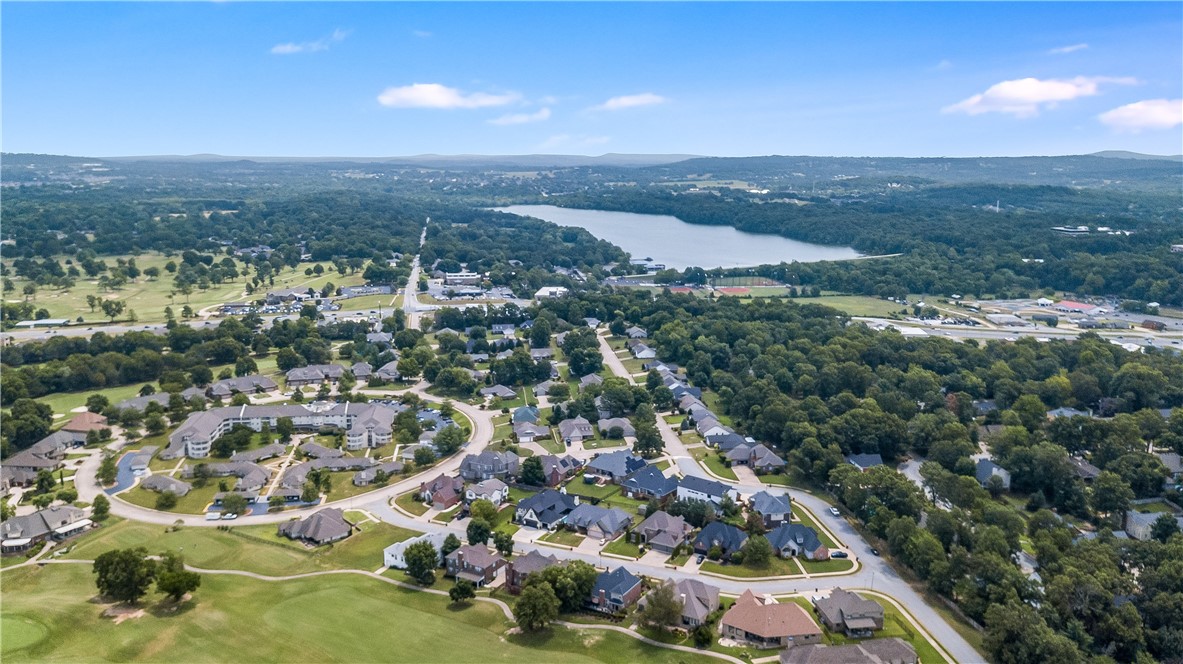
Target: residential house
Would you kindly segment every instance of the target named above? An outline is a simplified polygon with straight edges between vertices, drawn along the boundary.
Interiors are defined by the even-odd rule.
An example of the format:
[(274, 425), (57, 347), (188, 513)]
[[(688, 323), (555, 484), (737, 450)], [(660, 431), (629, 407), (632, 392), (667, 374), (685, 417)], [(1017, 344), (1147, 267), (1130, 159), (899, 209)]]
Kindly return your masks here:
[(530, 574), (541, 571), (546, 568), (559, 563), (558, 558), (553, 555), (545, 555), (536, 550), (532, 550), (525, 554), (511, 559), (508, 564), (506, 575), (506, 587), (513, 594), (518, 594)]
[(610, 540), (620, 536), (631, 523), (631, 515), (620, 508), (605, 508), (587, 503), (579, 505), (567, 515), (565, 522), (568, 526), (584, 533), (594, 539)]
[(514, 336), (516, 333), (517, 325), (510, 323), (493, 323), (490, 328), (490, 333), (505, 336)]
[(829, 549), (823, 545), (815, 530), (808, 526), (785, 522), (765, 535), (779, 557), (802, 557), (808, 560), (827, 560), (831, 557)]
[(755, 472), (761, 474), (772, 473), (783, 469), (786, 465), (785, 461), (778, 456), (770, 449), (761, 443), (750, 447), (746, 442), (726, 452), (726, 456), (733, 464), (748, 465)]
[(506, 386), (498, 384), (493, 386), (483, 388), (479, 390), (480, 395), (487, 398), (492, 397), (509, 400), (513, 399), (517, 396), (514, 390)]
[(598, 328), (602, 323), (599, 319), (592, 317), (585, 317), (583, 320), (588, 327), (594, 329)]
[(307, 457), (315, 459), (321, 459), (336, 458), (344, 456), (344, 452), (339, 449), (326, 447), (312, 441), (308, 441), (300, 445), (296, 450), (301, 454)]
[(26, 449), (4, 460), (0, 467), (0, 472), (3, 476), (3, 484), (8, 487), (19, 486), (30, 486), (35, 483), (38, 473), (42, 471), (52, 471), (61, 466), (61, 460), (40, 456)]
[(24, 450), (31, 454), (45, 459), (60, 460), (65, 456), (68, 450), (83, 445), (86, 437), (78, 434), (64, 431), (57, 431), (35, 443)]
[(666, 477), (656, 465), (648, 464), (626, 477), (620, 484), (622, 492), (627, 497), (639, 500), (657, 499), (659, 501), (664, 501), (676, 493), (679, 484), (677, 479), (673, 477)]
[(446, 575), (471, 582), (478, 588), (486, 586), (495, 580), (500, 569), (505, 566), (505, 559), (498, 553), (490, 551), (486, 545), (464, 545), (445, 556)]
[(272, 458), (278, 457), (286, 453), (287, 447), (279, 443), (272, 443), (263, 447), (250, 450), (244, 450), (236, 452), (230, 456), (230, 461), (242, 461), (256, 464), (261, 461)]
[(372, 376), (387, 382), (397, 382), (401, 380), (401, 374), (397, 369), (398, 360), (392, 360), (373, 372)]
[(761, 599), (746, 589), (720, 620), (722, 636), (736, 641), (749, 643), (759, 648), (777, 648), (820, 643), (823, 632), (803, 608), (794, 603), (778, 603), (770, 597)]
[(728, 432), (713, 434), (704, 438), (704, 442), (709, 446), (714, 447), (723, 452), (729, 452), (740, 446), (749, 447), (749, 444), (754, 442), (733, 431), (726, 431)]
[(532, 391), (535, 397), (547, 396), (548, 393), (552, 386), (556, 384), (554, 380), (546, 380), (535, 386)]
[(734, 488), (724, 483), (696, 476), (686, 476), (680, 481), (677, 493), (677, 500), (709, 501), (716, 505), (721, 505), (724, 497), (728, 496), (734, 501), (739, 501), (739, 492)]
[[(230, 461), (226, 462), (205, 464), (212, 477), (236, 477), (237, 480), (233, 490), (245, 492), (258, 491), (264, 487), (270, 478), (272, 472), (266, 468), (253, 463), (242, 461)], [(188, 464), (182, 471), (182, 476), (191, 479), (194, 475), (194, 466)]]
[(469, 454), (462, 460), (460, 468), (460, 476), (469, 481), (480, 481), (495, 478), (501, 479), (518, 474), (520, 461), (517, 454), (510, 452), (500, 452), (485, 450), (478, 454)]
[(79, 434), (84, 436), (91, 431), (99, 431), (103, 429), (109, 428), (107, 418), (102, 415), (87, 411), (74, 415), (66, 424), (61, 427), (61, 431)]
[(208, 386), (204, 394), (210, 398), (229, 399), (235, 394), (258, 394), (274, 392), (279, 389), (275, 381), (268, 377), (257, 374), (230, 378), (217, 381)]
[(589, 375), (582, 376), (579, 381), (579, 387), (581, 391), (593, 385), (601, 385), (603, 382), (603, 378), (597, 374), (587, 374)]
[[(681, 605), (681, 626), (689, 628), (693, 628), (706, 623), (710, 615), (720, 608), (719, 588), (702, 582), (696, 579), (683, 579), (676, 582), (671, 580), (664, 583), (673, 585), (673, 594), (675, 598)], [(647, 595), (639, 601), (639, 607), (643, 609), (650, 595)]]
[(654, 359), (656, 358), (656, 350), (644, 344), (635, 344), (631, 350), (634, 358), (643, 360)]
[(633, 530), (635, 543), (646, 545), (652, 549), (672, 554), (676, 548), (687, 542), (693, 529), (681, 516), (673, 516), (663, 511), (657, 511), (650, 515)]
[(362, 361), (352, 364), (350, 370), (357, 381), (361, 381), (368, 382), (373, 374), (373, 367), (369, 363)]
[(1171, 483), (1178, 483), (1183, 480), (1183, 461), (1178, 453), (1170, 452), (1165, 453), (1156, 453), (1155, 455), (1166, 468), (1169, 474), (1167, 482)]
[(23, 516), (14, 516), (0, 523), (0, 550), (4, 553), (23, 552), (48, 539), (61, 540), (80, 533), (94, 525), (83, 510), (66, 505), (45, 508)]
[(334, 508), (324, 508), (302, 519), (292, 520), (279, 525), (278, 534), (293, 539), (303, 540), (318, 545), (332, 543), (346, 538), (352, 533), (353, 524), (344, 519), (342, 510)]
[(812, 602), (822, 622), (829, 630), (844, 633), (849, 637), (864, 638), (872, 636), (874, 631), (884, 629), (884, 608), (876, 602), (866, 599), (854, 593), (836, 587), (828, 597), (818, 598)]
[(373, 483), (376, 479), (379, 472), (385, 473), (386, 477), (389, 478), (401, 474), (405, 467), (403, 463), (396, 461), (390, 461), (357, 471), (352, 478), (352, 483), (356, 486), (367, 486)]
[(643, 339), (648, 337), (647, 331), (641, 327), (635, 326), (631, 326), (625, 330), (626, 336), (630, 339)]
[(551, 487), (556, 487), (568, 478), (572, 476), (584, 466), (582, 461), (568, 455), (542, 455), (540, 459), (546, 486)]
[(861, 472), (865, 472), (871, 468), (883, 465), (883, 460), (880, 454), (853, 454), (845, 457), (846, 462), (856, 467)]
[(619, 567), (614, 570), (602, 572), (598, 575), (592, 589), (591, 595), (588, 600), (588, 607), (594, 610), (610, 614), (619, 612), (630, 606), (640, 598), (642, 590), (642, 580), (623, 567)]
[(487, 500), (496, 506), (508, 500), (509, 488), (506, 483), (496, 478), (492, 478), (469, 486), (465, 492), (465, 502), (470, 503), (476, 500)]
[(572, 443), (594, 438), (594, 433), (592, 425), (588, 420), (581, 416), (561, 421), (558, 426), (560, 438), (568, 445)]
[(611, 482), (618, 483), (649, 463), (646, 460), (633, 454), (627, 450), (620, 450), (615, 452), (598, 454), (586, 465), (586, 472), (600, 476)]
[(992, 477), (996, 476), (1000, 478), (1003, 490), (1009, 490), (1011, 483), (1011, 473), (1005, 469), (988, 459), (981, 459), (977, 461), (975, 468), (975, 476), (979, 484), (984, 487), (988, 487)]
[(170, 492), (178, 497), (187, 495), (191, 490), (193, 486), (188, 483), (177, 479), (167, 475), (151, 475), (140, 481), (140, 486), (147, 490), (161, 493)]
[(1092, 417), (1092, 413), (1088, 411), (1083, 411), (1078, 409), (1067, 407), (1061, 407), (1047, 411), (1047, 419), (1051, 420), (1066, 417)]
[(1075, 473), (1086, 483), (1090, 483), (1102, 472), (1097, 467), (1080, 457), (1074, 456), (1070, 456), (1068, 460), (1073, 467)]
[(441, 510), (449, 509), (459, 503), (464, 494), (464, 481), (457, 477), (452, 477), (445, 474), (441, 474), (434, 479), (421, 483), (418, 494), (422, 501), (431, 505), (434, 509)]
[(636, 434), (635, 428), (629, 419), (621, 417), (616, 418), (607, 418), (601, 419), (597, 422), (597, 426), (602, 436), (607, 437), (610, 431), (614, 428), (620, 428), (623, 437), (631, 438), (635, 438)]
[(753, 495), (749, 500), (749, 510), (761, 516), (765, 529), (770, 530), (782, 524), (790, 522), (792, 506), (791, 499), (787, 494), (773, 494), (765, 489)]
[(694, 426), (695, 430), (701, 437), (705, 438), (709, 436), (732, 432), (732, 429), (723, 425), (716, 419), (712, 415), (701, 419), (695, 418), (695, 422)]
[(303, 367), (293, 368), (286, 373), (286, 383), (289, 388), (303, 387), (309, 385), (319, 385), (326, 382), (334, 384), (344, 375), (344, 367), (336, 364), (321, 364)]
[(528, 422), (521, 422), (513, 425), (513, 430), (515, 438), (519, 443), (532, 443), (540, 439), (551, 438), (551, 432), (548, 427)]
[(896, 636), (891, 638), (875, 639), (842, 645), (810, 644), (787, 649), (780, 653), (778, 664), (918, 664), (919, 660), (915, 648)]
[(552, 489), (548, 489), (520, 501), (517, 506), (514, 519), (521, 525), (537, 529), (552, 530), (563, 522), (566, 516), (579, 505), (579, 498), (571, 496)]
[(438, 555), (437, 565), (445, 563), (441, 550), (442, 546), (449, 533), (443, 532), (436, 532), (422, 534), (406, 540), (392, 544), (383, 551), (383, 562), (386, 567), (397, 569), (406, 569), (405, 554), (406, 549), (412, 545), (422, 542), (428, 542), (432, 544)]
[(719, 521), (712, 521), (705, 526), (694, 540), (694, 549), (696, 553), (706, 555), (715, 547), (719, 547), (723, 559), (728, 559), (732, 553), (741, 550), (748, 540), (747, 534), (735, 526)]
[(530, 355), (533, 360), (544, 360), (552, 358), (554, 354), (552, 348), (546, 347), (548, 348), (535, 348), (530, 350)]
[(1175, 519), (1178, 526), (1183, 530), (1183, 517), (1173, 513), (1161, 512), (1140, 512), (1135, 508), (1127, 511), (1125, 515), (1124, 529), (1129, 537), (1136, 540), (1145, 541), (1152, 539), (1152, 533), (1155, 522), (1164, 515)]
[(300, 489), (305, 484), (309, 472), (313, 470), (322, 470), (332, 472), (354, 471), (355, 472), (370, 469), (378, 464), (374, 459), (365, 457), (340, 457), (316, 459), (288, 467), (279, 481), (279, 486), (289, 489)]
[(539, 407), (528, 405), (523, 405), (513, 410), (511, 420), (514, 424), (523, 423), (537, 424), (541, 417)]

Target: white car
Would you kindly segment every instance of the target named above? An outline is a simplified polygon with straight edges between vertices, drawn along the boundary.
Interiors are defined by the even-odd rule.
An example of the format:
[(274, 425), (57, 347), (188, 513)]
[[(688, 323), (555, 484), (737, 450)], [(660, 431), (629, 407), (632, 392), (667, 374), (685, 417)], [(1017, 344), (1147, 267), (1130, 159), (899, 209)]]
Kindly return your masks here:
[(221, 520), (233, 520), (238, 518), (238, 514), (234, 513), (228, 513), (230, 512), (222, 514)]
[(836, 517), (840, 516), (840, 511), (835, 507), (830, 507), (829, 510), (832, 515)]
[(222, 517), (218, 512), (207, 512), (205, 515), (205, 520), (209, 521), (218, 520)]

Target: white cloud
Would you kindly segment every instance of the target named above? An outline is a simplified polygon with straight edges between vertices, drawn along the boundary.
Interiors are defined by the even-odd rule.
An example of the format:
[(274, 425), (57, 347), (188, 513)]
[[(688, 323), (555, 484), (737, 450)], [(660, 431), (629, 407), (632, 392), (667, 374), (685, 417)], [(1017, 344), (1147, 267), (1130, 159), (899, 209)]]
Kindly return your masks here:
[(1126, 77), (1076, 77), (1072, 79), (1046, 79), (1028, 78), (999, 82), (985, 91), (942, 109), (943, 113), (963, 113), (974, 115), (992, 112), (1006, 113), (1019, 117), (1037, 116), (1041, 109), (1053, 107), (1059, 103), (1082, 97), (1094, 96), (1100, 93), (1099, 87), (1104, 84), (1125, 85), (1137, 85), (1137, 79)]
[(1079, 43), (1055, 48), (1049, 50), (1047, 54), (1054, 55), (1058, 55), (1067, 54), (1087, 49), (1090, 46), (1086, 43)]
[(659, 95), (647, 92), (633, 95), (628, 95), (613, 97), (602, 104), (596, 106), (591, 110), (613, 111), (639, 107), (655, 105), (665, 103), (667, 99)]
[(502, 126), (524, 124), (544, 121), (550, 118), (551, 112), (549, 108), (544, 107), (533, 113), (508, 114), (488, 121), (490, 124)]
[(349, 32), (341, 29), (336, 29), (329, 35), (315, 41), (303, 42), (292, 42), (277, 44), (270, 49), (271, 53), (277, 55), (290, 55), (294, 54), (320, 52), (328, 50), (333, 44), (341, 42), (348, 36)]
[(436, 83), (416, 83), (411, 85), (387, 88), (378, 97), (378, 102), (384, 106), (395, 108), (422, 108), (453, 109), (457, 108), (470, 109), (501, 106), (512, 103), (521, 98), (517, 93), (494, 94), (479, 92), (468, 93)]
[(411, 33), (415, 36), (421, 38), (429, 38), (433, 36), (433, 32), (422, 30), (415, 30)]
[(1140, 101), (1124, 105), (1101, 114), (1097, 117), (1101, 122), (1119, 131), (1135, 133), (1145, 130), (1169, 129), (1183, 123), (1183, 99), (1168, 100), (1164, 98)]
[(953, 64), (950, 60), (946, 59), (943, 59), (932, 68), (937, 71), (947, 71), (953, 68)]

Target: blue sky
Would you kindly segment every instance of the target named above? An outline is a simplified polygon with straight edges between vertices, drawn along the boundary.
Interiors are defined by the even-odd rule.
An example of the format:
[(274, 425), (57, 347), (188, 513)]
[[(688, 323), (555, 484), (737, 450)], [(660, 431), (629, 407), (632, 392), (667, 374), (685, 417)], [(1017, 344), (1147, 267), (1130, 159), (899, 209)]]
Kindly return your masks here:
[(1146, 3), (616, 4), (309, 3), (2, 3), (3, 151), (97, 156), (214, 153), (231, 155), (380, 156), (421, 154), (638, 153), (972, 156), (1086, 153), (1110, 148), (1171, 155), (1183, 151), (1183, 2)]

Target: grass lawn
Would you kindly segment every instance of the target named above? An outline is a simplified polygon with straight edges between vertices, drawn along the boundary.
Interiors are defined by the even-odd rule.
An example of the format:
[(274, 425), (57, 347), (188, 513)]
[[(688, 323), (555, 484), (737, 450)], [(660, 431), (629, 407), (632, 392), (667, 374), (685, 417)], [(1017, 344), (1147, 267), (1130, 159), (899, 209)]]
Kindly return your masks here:
[(811, 513), (801, 505), (794, 503), (793, 508), (793, 515), (796, 516), (800, 523), (811, 528), (817, 533), (818, 537), (822, 544), (828, 548), (838, 548), (836, 543), (821, 529), (817, 525)]
[(628, 541), (623, 536), (609, 543), (603, 548), (603, 552), (629, 557), (635, 559), (639, 558), (641, 554), (637, 545)]
[(414, 515), (419, 516), (424, 514), (429, 510), (429, 506), (421, 502), (413, 500), (416, 491), (411, 491), (398, 496), (395, 501), (396, 505), (405, 511)]
[(569, 495), (577, 495), (582, 497), (604, 499), (608, 498), (619, 493), (620, 489), (619, 485), (609, 484), (598, 485), (584, 483), (582, 477), (578, 476), (567, 482), (564, 487)]
[(441, 513), (432, 518), (432, 521), (445, 524), (449, 523), (457, 518), (461, 512), (461, 507), (458, 505), (449, 510)]
[(558, 529), (539, 538), (541, 541), (573, 547), (579, 546), (584, 541), (585, 536), (573, 531), (562, 529)]
[(339, 299), (334, 301), (341, 306), (341, 311), (377, 310), (381, 308), (383, 316), (388, 316), (394, 309), (390, 303), (396, 296), (388, 294), (385, 295), (378, 294), (374, 295), (369, 295), (346, 299)]
[(767, 566), (760, 568), (756, 568), (743, 564), (738, 565), (732, 564), (725, 565), (711, 561), (704, 561), (700, 570), (738, 578), (747, 578), (781, 576), (801, 576), (801, 571), (792, 558), (781, 558), (773, 557)]
[(686, 419), (686, 415), (682, 414), (671, 414), (663, 417), (667, 424), (675, 427), (681, 424), (681, 422)]
[[(195, 487), (184, 496), (178, 497), (176, 505), (172, 508), (164, 511), (171, 513), (186, 514), (201, 514), (209, 504), (213, 502), (213, 495), (219, 491), (218, 479), (226, 479), (229, 486), (233, 486), (236, 478), (212, 478), (205, 487), (199, 488)], [(160, 494), (146, 489), (139, 485), (118, 495), (119, 498), (133, 504), (152, 509), (157, 509), (156, 502)]]
[(719, 476), (733, 481), (737, 481), (737, 477), (733, 471), (725, 466), (718, 456), (717, 452), (713, 450), (705, 448), (700, 448), (691, 450), (693, 457), (704, 465), (714, 473)]
[(1131, 505), (1131, 508), (1141, 513), (1165, 513), (1172, 514), (1175, 510), (1169, 505), (1162, 501), (1155, 501), (1150, 503)]
[(759, 475), (758, 479), (765, 484), (792, 487), (800, 487), (800, 485), (792, 480), (791, 476), (787, 474), (773, 475)]
[(518, 524), (511, 522), (517, 509), (512, 505), (505, 505), (498, 511), (497, 515), (492, 524), (495, 532), (503, 532), (512, 536), (521, 528)]
[(565, 444), (551, 436), (536, 439), (535, 442), (549, 452), (553, 454), (559, 455), (567, 453)]
[(625, 369), (631, 374), (639, 374), (644, 372), (643, 366), (647, 360), (644, 360), (633, 358), (622, 359), (622, 363)]
[(585, 440), (583, 444), (585, 449), (603, 449), (608, 448), (621, 447), (625, 445), (626, 441), (622, 439), (610, 439), (597, 437), (597, 438), (590, 440)]
[(509, 490), (509, 494), (508, 498), (510, 503), (515, 504), (520, 501), (531, 496), (536, 495), (539, 491), (531, 491), (519, 488), (515, 486), (511, 486)]
[(373, 484), (366, 486), (357, 486), (353, 484), (352, 479), (357, 471), (341, 471), (331, 473), (332, 483), (332, 489), (328, 496), (327, 500), (332, 501), (353, 497), (379, 489), (384, 488)]
[(140, 395), (138, 394), (144, 383), (136, 383), (122, 386), (73, 392), (56, 393), (36, 398), (36, 401), (50, 406), (56, 414), (62, 414), (68, 416), (62, 420), (63, 425), (72, 410), (86, 405), (86, 399), (93, 394), (100, 394), (107, 397), (112, 404)]
[(656, 462), (654, 465), (660, 470), (664, 472), (664, 471), (670, 468), (673, 464), (672, 460), (667, 459)]
[(799, 300), (803, 303), (814, 303), (832, 307), (853, 316), (868, 316), (894, 318), (899, 318), (899, 311), (904, 307), (897, 303), (873, 297), (857, 295), (824, 295), (818, 298), (810, 298)]
[[(5, 601), (0, 618), (5, 635), (0, 651), (5, 661), (277, 661), (382, 661), (411, 662), (440, 661), (441, 644), (446, 642), (449, 661), (524, 661), (624, 663), (642, 661), (663, 664), (704, 662), (705, 657), (653, 647), (620, 634), (554, 629), (537, 635), (507, 635), (510, 623), (496, 606), (480, 602), (454, 609), (446, 598), (401, 588), (361, 576), (343, 575), (272, 583), (239, 577), (205, 575), (195, 597), (176, 611), (167, 610), (154, 594), (145, 600), (146, 615), (117, 624), (100, 616), (103, 608), (91, 602), (95, 591), (89, 566), (55, 565), (40, 569), (25, 569), (5, 574)], [(413, 625), (414, 629), (390, 630), (390, 624)]]
[(673, 565), (681, 567), (683, 565), (692, 557), (693, 553), (692, 551), (684, 551), (683, 554), (672, 556), (668, 559), (667, 563)]
[(846, 559), (833, 559), (822, 561), (812, 561), (802, 558), (798, 558), (798, 562), (800, 563), (807, 573), (813, 574), (820, 573), (827, 573), (847, 571), (854, 567), (853, 561)]

